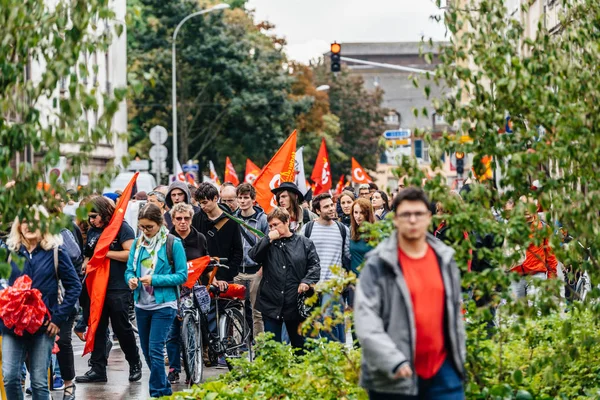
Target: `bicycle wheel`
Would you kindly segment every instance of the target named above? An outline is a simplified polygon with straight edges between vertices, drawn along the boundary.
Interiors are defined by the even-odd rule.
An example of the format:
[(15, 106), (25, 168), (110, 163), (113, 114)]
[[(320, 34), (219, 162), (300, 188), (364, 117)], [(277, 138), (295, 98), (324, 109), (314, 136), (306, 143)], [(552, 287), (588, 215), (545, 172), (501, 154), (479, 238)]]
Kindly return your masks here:
[(203, 377), (204, 365), (202, 358), (202, 348), (203, 350), (202, 336), (200, 326), (192, 314), (188, 313), (184, 318), (182, 326), (183, 358), (185, 371), (190, 380), (190, 385), (201, 383)]
[[(221, 338), (225, 348), (225, 360), (233, 358), (247, 357), (249, 361), (253, 360), (252, 344), (251, 339), (250, 330), (242, 314), (239, 310), (232, 308), (228, 309), (223, 317), (224, 318), (223, 329)], [(231, 371), (232, 366), (228, 361), (227, 364)]]

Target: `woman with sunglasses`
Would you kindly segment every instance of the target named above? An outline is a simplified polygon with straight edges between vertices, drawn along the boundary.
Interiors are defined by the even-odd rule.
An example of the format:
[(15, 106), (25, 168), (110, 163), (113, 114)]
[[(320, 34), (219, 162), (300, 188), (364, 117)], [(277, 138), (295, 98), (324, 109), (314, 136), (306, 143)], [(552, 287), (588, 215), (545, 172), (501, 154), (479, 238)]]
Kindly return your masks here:
[(149, 393), (152, 398), (172, 395), (171, 385), (167, 378), (164, 362), (164, 352), (167, 336), (177, 311), (178, 287), (187, 281), (187, 262), (184, 248), (180, 239), (174, 238), (172, 250), (172, 261), (174, 265), (170, 265), (169, 257), (167, 253), (167, 240), (170, 234), (165, 226), (162, 212), (155, 204), (147, 204), (140, 210), (138, 226), (143, 233), (135, 241), (130, 251), (125, 274), (125, 281), (134, 292), (135, 309), (141, 348), (150, 371)]
[[(134, 332), (129, 319), (129, 309), (132, 302), (131, 291), (123, 277), (125, 273), (129, 251), (135, 238), (134, 231), (124, 220), (115, 239), (111, 244), (106, 256), (110, 261), (110, 268), (109, 275), (102, 312), (96, 331), (94, 348), (90, 359), (91, 369), (83, 375), (76, 378), (77, 383), (107, 382), (106, 368), (111, 345), (107, 345), (107, 331), (109, 321), (129, 364), (129, 382), (140, 381), (142, 374), (142, 367)], [(115, 206), (113, 201), (103, 196), (98, 196), (90, 199), (91, 209), (88, 215), (90, 227), (87, 233), (86, 244), (84, 248), (84, 254), (86, 258), (84, 265), (93, 257), (96, 245), (102, 233), (109, 223), (115, 210)], [(88, 294), (93, 297), (94, 291)], [(102, 290), (97, 287), (93, 290)]]
[[(191, 224), (194, 213), (193, 205), (185, 203), (176, 203), (170, 211), (172, 219), (173, 226), (170, 233), (181, 240), (185, 251), (187, 261), (202, 257), (208, 254), (206, 237), (195, 229)], [(181, 320), (176, 316), (173, 321), (167, 339), (167, 353), (169, 361), (169, 370), (168, 379), (171, 384), (180, 382), (181, 362), (180, 352), (181, 330)], [(183, 296), (190, 290), (182, 286), (180, 289)]]

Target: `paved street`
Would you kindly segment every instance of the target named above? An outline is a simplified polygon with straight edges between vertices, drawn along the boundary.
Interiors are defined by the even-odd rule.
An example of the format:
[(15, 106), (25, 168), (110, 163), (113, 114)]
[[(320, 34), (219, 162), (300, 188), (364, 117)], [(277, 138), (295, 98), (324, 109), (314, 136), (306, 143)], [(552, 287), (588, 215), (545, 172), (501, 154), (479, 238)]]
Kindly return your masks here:
[[(148, 391), (149, 370), (143, 361), (143, 375), (141, 381), (133, 383), (128, 382), (128, 365), (120, 348), (117, 342), (113, 341), (114, 345), (110, 354), (107, 373), (108, 377), (108, 383), (81, 384), (77, 384), (77, 398), (87, 400), (144, 400), (150, 398)], [(89, 354), (82, 358), (84, 343), (78, 340), (74, 335), (73, 340), (75, 359), (75, 368), (78, 375), (85, 373), (88, 369), (87, 363), (89, 358)], [(205, 378), (214, 377), (226, 372), (226, 369), (208, 368), (205, 371)], [(177, 391), (185, 389), (184, 378), (183, 372), (181, 383), (173, 386), (173, 390)], [(53, 391), (53, 400), (62, 400), (62, 391)]]

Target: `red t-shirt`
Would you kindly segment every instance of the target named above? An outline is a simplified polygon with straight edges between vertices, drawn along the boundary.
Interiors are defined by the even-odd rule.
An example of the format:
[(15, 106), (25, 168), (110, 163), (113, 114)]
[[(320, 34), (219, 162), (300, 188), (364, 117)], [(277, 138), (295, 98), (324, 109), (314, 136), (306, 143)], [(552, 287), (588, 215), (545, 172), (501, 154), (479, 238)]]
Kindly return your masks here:
[(414, 366), (416, 374), (423, 379), (430, 379), (439, 371), (446, 357), (444, 325), (445, 303), (445, 291), (442, 277), (436, 254), (429, 245), (424, 257), (417, 259), (410, 258), (398, 247), (398, 255), (402, 272), (411, 296), (416, 330), (416, 350)]

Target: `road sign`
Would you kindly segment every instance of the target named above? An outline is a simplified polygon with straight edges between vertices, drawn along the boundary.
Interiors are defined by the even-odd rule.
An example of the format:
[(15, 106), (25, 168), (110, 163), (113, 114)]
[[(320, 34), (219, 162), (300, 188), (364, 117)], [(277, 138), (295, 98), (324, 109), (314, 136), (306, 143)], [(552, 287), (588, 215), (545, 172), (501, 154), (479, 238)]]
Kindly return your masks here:
[(150, 172), (156, 174), (159, 172), (164, 173), (166, 173), (165, 172), (167, 168), (166, 161), (162, 161), (158, 162), (157, 161), (153, 161), (152, 164), (152, 168)]
[(383, 135), (386, 139), (391, 140), (407, 139), (411, 137), (411, 130), (407, 129), (401, 129), (397, 130), (388, 130), (383, 133)]
[(182, 167), (183, 172), (197, 172), (199, 171), (199, 167), (198, 164), (183, 164)]
[(411, 145), (411, 139), (402, 139), (398, 140), (386, 140), (386, 145), (387, 147), (402, 146), (407, 146)]
[(167, 130), (163, 126), (157, 125), (150, 130), (149, 136), (151, 143), (158, 145), (164, 144), (167, 140), (168, 138), (168, 134)]
[(150, 167), (149, 160), (135, 160), (131, 161), (128, 167), (128, 170), (133, 171), (147, 171)]
[(161, 144), (156, 144), (151, 147), (151, 148), (149, 152), (150, 157), (152, 161), (163, 161), (167, 159), (168, 151), (167, 147)]

